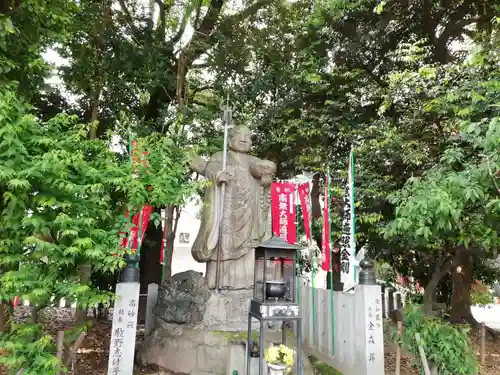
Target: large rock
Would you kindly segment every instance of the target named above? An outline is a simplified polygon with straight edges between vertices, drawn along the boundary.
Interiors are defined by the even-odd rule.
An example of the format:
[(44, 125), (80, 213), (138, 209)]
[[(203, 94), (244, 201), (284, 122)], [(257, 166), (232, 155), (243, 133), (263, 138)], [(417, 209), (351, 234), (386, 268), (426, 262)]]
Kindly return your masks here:
[[(167, 375), (231, 375), (235, 369), (240, 374), (245, 375), (246, 352), (245, 347), (247, 332), (235, 332), (201, 329), (195, 326), (161, 323), (161, 325), (147, 337), (138, 353), (137, 359), (140, 365), (158, 371), (158, 374)], [(313, 370), (306, 353), (302, 350), (302, 369), (304, 375), (313, 375)], [(281, 342), (281, 332), (273, 333), (268, 332), (265, 337), (265, 348), (269, 347), (272, 343)], [(259, 358), (251, 360), (251, 375), (258, 375)], [(287, 345), (297, 351), (296, 338), (288, 336)], [(253, 331), (252, 335), (255, 340), (258, 336), (257, 331)], [(291, 373), (296, 374), (296, 367)]]
[(188, 374), (192, 375), (203, 374), (225, 374), (230, 350), (230, 343), (233, 337), (222, 332), (196, 329), (192, 326), (175, 324), (161, 323), (160, 327), (153, 331), (145, 340), (141, 349), (138, 354), (138, 362), (143, 366), (173, 374)]
[(142, 365), (169, 374), (211, 375), (218, 374), (226, 374), (232, 345), (241, 345), (246, 342), (248, 325), (248, 312), (250, 300), (252, 294), (252, 290), (236, 290), (216, 292), (205, 289), (206, 285), (192, 270), (173, 276), (174, 282), (165, 283), (158, 290), (158, 299), (155, 311), (156, 318), (154, 330), (148, 335), (138, 351), (137, 360)]
[(158, 318), (167, 323), (188, 324), (195, 324), (202, 321), (206, 307), (205, 303), (207, 302), (211, 295), (210, 291), (207, 286), (205, 279), (200, 273), (193, 271), (186, 271), (175, 275), (158, 287), (158, 292), (157, 303), (154, 309), (154, 313)]

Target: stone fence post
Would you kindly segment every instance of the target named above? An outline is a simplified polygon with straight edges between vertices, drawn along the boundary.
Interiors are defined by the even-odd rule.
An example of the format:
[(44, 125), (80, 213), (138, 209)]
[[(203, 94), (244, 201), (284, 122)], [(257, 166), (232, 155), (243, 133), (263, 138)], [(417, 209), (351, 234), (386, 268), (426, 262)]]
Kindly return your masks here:
[(139, 272), (137, 265), (139, 261), (139, 256), (134, 254), (127, 254), (124, 258), (127, 264), (120, 276), (120, 280), (116, 287), (116, 299), (114, 304), (112, 330), (109, 355), (107, 375), (133, 375), (137, 324), (139, 303), (139, 293), (140, 289)]
[(157, 302), (158, 292), (158, 284), (154, 283), (148, 284), (147, 301), (146, 306), (145, 329), (145, 336), (148, 336), (153, 330), (155, 325), (155, 321), (154, 308)]
[(384, 375), (384, 346), (383, 323), (383, 313), (381, 297), (381, 287), (376, 282), (374, 267), (374, 263), (368, 259), (364, 259), (360, 264), (361, 270), (359, 276), (359, 283), (355, 288), (355, 334), (356, 332), (354, 360), (355, 358), (355, 375)]

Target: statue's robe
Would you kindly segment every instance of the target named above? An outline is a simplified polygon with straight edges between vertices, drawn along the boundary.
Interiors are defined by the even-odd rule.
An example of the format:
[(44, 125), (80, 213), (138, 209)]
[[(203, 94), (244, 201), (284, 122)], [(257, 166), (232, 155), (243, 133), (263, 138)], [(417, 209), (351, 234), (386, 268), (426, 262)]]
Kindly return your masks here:
[[(242, 153), (228, 151), (227, 156), (226, 171), (231, 174), (231, 178), (225, 186), (224, 196), (222, 198), (222, 186), (217, 184), (215, 180), (218, 172), (222, 171), (223, 152), (219, 152), (213, 155), (205, 166), (203, 175), (212, 182), (205, 190), (204, 202), (200, 228), (198, 235), (192, 247), (192, 254), (195, 260), (207, 263), (206, 277), (209, 288), (215, 288), (216, 284), (217, 252), (220, 251), (219, 285), (220, 289), (245, 289), (252, 288), (254, 281), (254, 248), (270, 235), (269, 230), (269, 209), (268, 204), (263, 203), (270, 194), (269, 189), (262, 189), (260, 182), (260, 176), (253, 176), (250, 169), (251, 164), (260, 160), (258, 158)], [(220, 209), (222, 199), (224, 200), (222, 213)]]

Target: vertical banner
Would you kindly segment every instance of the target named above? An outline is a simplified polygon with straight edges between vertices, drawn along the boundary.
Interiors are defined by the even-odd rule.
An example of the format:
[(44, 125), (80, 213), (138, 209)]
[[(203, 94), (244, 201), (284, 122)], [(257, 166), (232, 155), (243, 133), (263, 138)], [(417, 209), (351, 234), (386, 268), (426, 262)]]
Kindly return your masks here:
[(354, 193), (354, 152), (352, 148), (351, 150), (348, 165), (348, 175), (345, 189), (344, 208), (344, 215), (342, 224), (341, 245), (341, 262), (340, 266), (341, 276), (341, 281), (344, 285), (344, 290), (349, 289), (356, 284), (356, 260), (355, 253), (356, 249), (355, 244), (355, 216)]
[(136, 214), (133, 219), (133, 227), (131, 230), (132, 240), (132, 244), (131, 249), (136, 250), (140, 250), (139, 246), (142, 244), (145, 234), (153, 208), (148, 204), (146, 204), (139, 214)]
[(162, 227), (163, 231), (162, 236), (162, 240), (160, 252), (160, 263), (163, 267), (164, 266), (165, 260), (166, 240), (167, 230), (168, 210), (168, 206), (165, 206), (165, 208), (163, 211), (164, 214), (163, 219)]
[(272, 229), (274, 235), (282, 238), (289, 243), (295, 244), (297, 239), (296, 232), (296, 225), (295, 188), (295, 184), (291, 182), (273, 182), (271, 191), (272, 205)]
[[(146, 206), (138, 213), (133, 217), (132, 222), (132, 226), (129, 233), (129, 237), (124, 237), (122, 240), (121, 246), (125, 248), (129, 247), (130, 242), (130, 248), (134, 250), (138, 250), (139, 238), (139, 231), (141, 235), (140, 243), (142, 243), (149, 221), (149, 219), (153, 209), (150, 205), (146, 204)], [(126, 212), (126, 217), (130, 216)]]
[(330, 214), (329, 205), (329, 177), (327, 174), (325, 177), (324, 206), (323, 209), (323, 218), (322, 241), (322, 270), (327, 271), (332, 271), (331, 266), (331, 260), (330, 227), (330, 223), (329, 212)]
[(306, 182), (298, 186), (298, 194), (301, 206), (301, 209), (303, 218), (306, 237), (306, 240), (309, 241), (312, 239), (311, 232), (311, 206), (310, 187), (310, 183)]

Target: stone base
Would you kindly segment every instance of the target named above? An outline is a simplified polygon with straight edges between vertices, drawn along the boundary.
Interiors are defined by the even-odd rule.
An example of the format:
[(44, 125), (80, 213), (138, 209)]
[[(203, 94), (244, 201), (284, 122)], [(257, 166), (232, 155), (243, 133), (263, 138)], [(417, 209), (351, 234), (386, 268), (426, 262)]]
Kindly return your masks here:
[(174, 324), (162, 324), (162, 327), (156, 329), (147, 337), (138, 353), (139, 364), (146, 367), (172, 374), (207, 375), (218, 374), (222, 375), (226, 374), (227, 358), (229, 358), (231, 338), (221, 332), (210, 332), (206, 330)]
[[(184, 325), (170, 324), (162, 324), (159, 328), (155, 329), (145, 340), (138, 352), (137, 358), (139, 365), (152, 369), (163, 375), (232, 375), (234, 370), (237, 370), (239, 375), (246, 375), (246, 369), (245, 347), (248, 332), (207, 330), (199, 327), (189, 327)], [(269, 347), (274, 343), (280, 342), (282, 333), (275, 333), (267, 332), (265, 338), (265, 348)], [(302, 367), (303, 375), (313, 375), (313, 370), (306, 353), (303, 350), (302, 355), (303, 360)], [(252, 358), (250, 363), (251, 375), (258, 375), (259, 358)], [(286, 344), (297, 352), (296, 339), (289, 336)], [(252, 331), (252, 339), (257, 340), (258, 332)], [(292, 374), (297, 374), (297, 369), (293, 368)]]
[(247, 331), (248, 319), (248, 313), (250, 305), (250, 301), (253, 295), (253, 290), (228, 290), (219, 292), (218, 296), (215, 291), (211, 291), (211, 295), (205, 305), (206, 309), (202, 320), (197, 326), (202, 328), (206, 328), (210, 330), (231, 331)]
[(233, 344), (241, 345), (246, 342), (248, 325), (248, 312), (253, 290), (228, 290), (217, 293), (210, 291), (210, 296), (204, 305), (202, 320), (194, 324), (184, 324), (168, 323), (156, 317), (154, 330), (147, 337), (139, 350), (137, 359), (141, 365), (176, 375), (182, 374), (197, 375), (225, 374), (229, 363), (231, 348)]
[[(253, 290), (225, 290), (216, 295), (215, 291), (210, 291), (210, 296), (204, 305), (204, 312), (201, 321), (191, 324), (184, 324), (168, 323), (156, 317), (154, 330), (146, 337), (137, 354), (137, 359), (140, 365), (157, 370), (159, 374), (172, 375), (232, 375), (232, 370), (237, 370), (239, 375), (245, 375), (245, 347), (247, 339), (248, 321), (248, 312)], [(281, 332), (269, 332), (265, 327), (265, 348), (269, 347), (272, 343), (281, 341)], [(252, 326), (252, 339), (258, 341), (259, 323), (254, 318)], [(307, 357), (303, 353), (304, 365), (304, 375), (312, 374), (312, 370)], [(252, 359), (251, 364), (251, 375), (258, 375), (258, 359)], [(291, 337), (287, 345), (296, 349), (296, 339)]]

